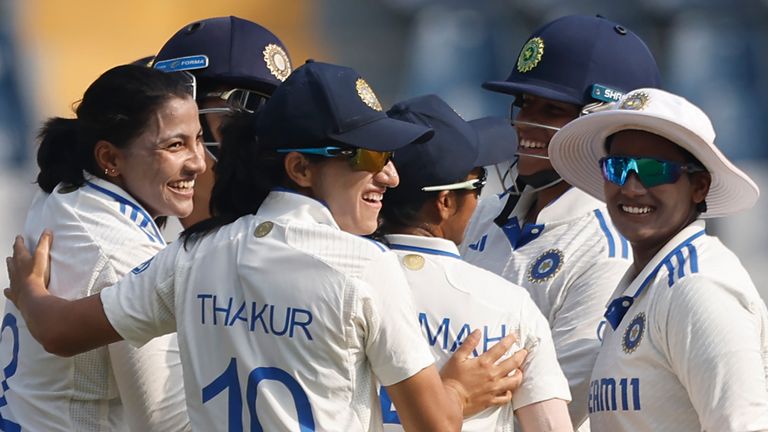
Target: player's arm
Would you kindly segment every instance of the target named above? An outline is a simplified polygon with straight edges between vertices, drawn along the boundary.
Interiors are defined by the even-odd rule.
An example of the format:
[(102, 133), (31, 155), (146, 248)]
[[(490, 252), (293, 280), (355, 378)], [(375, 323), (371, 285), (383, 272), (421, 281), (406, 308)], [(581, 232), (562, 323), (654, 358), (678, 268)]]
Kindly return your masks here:
[(46, 288), (47, 277), (49, 273), (49, 258), (52, 234), (46, 230), (41, 236), (33, 256), (29, 253), (21, 236), (17, 236), (13, 248), (13, 257), (6, 259), (11, 288), (5, 289), (5, 296), (13, 302), (20, 311), (32, 335), (48, 352), (62, 356), (72, 356), (122, 339), (107, 319), (99, 294), (71, 301), (51, 295)]
[(629, 264), (625, 259), (607, 258), (597, 262), (573, 281), (568, 288), (560, 308), (554, 312), (554, 316), (549, 318), (551, 330), (558, 361), (568, 381), (572, 399), (568, 407), (575, 429), (582, 424), (588, 416), (587, 402), (589, 378), (600, 346), (597, 331), (605, 310), (605, 305), (611, 294), (615, 289)]
[[(703, 276), (694, 274), (686, 277), (672, 287), (668, 310), (660, 309), (656, 319), (660, 324), (662, 340), (667, 343), (661, 344), (671, 366), (682, 385), (686, 388), (692, 404), (698, 414), (702, 430), (735, 431), (755, 431), (768, 429), (768, 386), (761, 341), (761, 320), (765, 319), (765, 305), (760, 298), (747, 298), (735, 292), (731, 287)], [(641, 376), (640, 387), (641, 396), (645, 384)]]
[(515, 413), (521, 428), (523, 432), (572, 432), (573, 429), (567, 407), (566, 401), (559, 399), (551, 399), (524, 406), (516, 410)]

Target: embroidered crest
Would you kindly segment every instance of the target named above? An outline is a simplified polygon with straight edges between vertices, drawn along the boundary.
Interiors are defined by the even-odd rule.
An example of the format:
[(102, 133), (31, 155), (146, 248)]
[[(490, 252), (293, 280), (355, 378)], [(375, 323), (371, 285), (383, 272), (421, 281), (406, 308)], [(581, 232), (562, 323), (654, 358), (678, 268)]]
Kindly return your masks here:
[(630, 354), (636, 350), (640, 343), (643, 337), (646, 324), (646, 319), (645, 314), (641, 312), (633, 318), (627, 327), (622, 339), (622, 346), (625, 353)]
[(421, 270), (424, 266), (425, 261), (423, 256), (416, 254), (408, 254), (403, 257), (403, 265), (410, 270), (416, 271)]
[(517, 61), (517, 70), (522, 73), (528, 72), (536, 67), (542, 58), (544, 49), (544, 42), (541, 38), (537, 37), (531, 39), (526, 43), (521, 51)]
[(541, 283), (554, 277), (562, 267), (564, 259), (563, 253), (558, 249), (549, 249), (536, 258), (530, 266), (528, 272), (528, 280), (531, 282)]
[(638, 111), (642, 110), (646, 107), (648, 103), (650, 98), (647, 93), (642, 91), (634, 92), (627, 95), (625, 99), (620, 104), (619, 108), (625, 110), (634, 110)]
[(270, 233), (274, 226), (273, 222), (268, 221), (264, 221), (266, 222), (263, 222), (257, 226), (254, 232), (254, 236), (258, 238), (262, 238)]
[(377, 111), (383, 111), (380, 103), (372, 89), (364, 79), (358, 78), (356, 82), (356, 89), (359, 96), (364, 103), (371, 108)]
[(266, 64), (272, 75), (276, 77), (278, 80), (283, 81), (289, 76), (292, 70), (290, 61), (285, 51), (279, 46), (275, 44), (268, 44), (263, 51), (263, 57)]

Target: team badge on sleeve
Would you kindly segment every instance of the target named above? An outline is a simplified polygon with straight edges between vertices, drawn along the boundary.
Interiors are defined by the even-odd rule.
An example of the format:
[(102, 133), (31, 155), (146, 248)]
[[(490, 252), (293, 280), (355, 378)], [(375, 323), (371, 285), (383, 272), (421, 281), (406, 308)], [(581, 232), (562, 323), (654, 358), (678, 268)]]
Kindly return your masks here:
[(291, 73), (292, 69), (290, 61), (285, 51), (279, 46), (275, 44), (269, 44), (264, 48), (263, 57), (265, 62), (271, 74), (281, 81), (284, 81)]
[(622, 346), (625, 353), (630, 354), (636, 350), (642, 340), (646, 325), (646, 319), (645, 314), (641, 312), (632, 319), (625, 332), (622, 339)]
[(522, 73), (528, 72), (536, 67), (542, 58), (544, 49), (544, 42), (541, 38), (537, 37), (529, 40), (524, 46), (517, 60), (517, 70)]
[(549, 249), (542, 254), (533, 261), (528, 270), (528, 280), (531, 282), (541, 283), (554, 277), (559, 272), (562, 267), (564, 259), (563, 252), (558, 249)]

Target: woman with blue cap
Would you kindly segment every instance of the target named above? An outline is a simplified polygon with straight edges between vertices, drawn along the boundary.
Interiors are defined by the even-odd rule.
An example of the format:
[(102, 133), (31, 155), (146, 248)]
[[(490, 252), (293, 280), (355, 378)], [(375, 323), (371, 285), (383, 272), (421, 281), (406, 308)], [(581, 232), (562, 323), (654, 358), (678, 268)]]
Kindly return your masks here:
[(603, 199), (618, 231), (632, 244), (634, 261), (608, 300), (605, 315), (608, 323), (589, 386), (590, 421), (595, 431), (768, 431), (768, 312), (751, 279), (737, 257), (715, 237), (705, 234), (705, 219), (730, 215), (753, 207), (760, 193), (751, 179), (727, 159), (715, 145), (715, 132), (707, 115), (684, 98), (656, 89), (639, 89), (626, 94), (612, 109), (575, 120), (556, 134), (549, 146), (553, 165), (566, 180), (596, 198)]
[[(384, 239), (399, 257), (410, 286), (423, 332), (439, 365), (447, 362), (456, 348), (472, 329), (482, 329), (483, 339), (476, 352), (483, 353), (508, 333), (516, 334), (519, 344), (514, 347), (528, 352), (522, 367), (522, 384), (507, 405), (494, 407), (465, 419), (462, 431), (495, 431), (512, 429), (516, 417), (523, 431), (572, 431), (567, 406), (570, 396), (567, 381), (558, 364), (548, 323), (525, 290), (492, 273), (463, 261), (457, 249), (485, 181), (485, 166), (504, 160), (509, 156), (501, 150), (515, 132), (506, 119), (490, 117), (466, 122), (438, 96), (428, 95), (397, 103), (387, 114), (393, 118), (433, 128), (435, 134), (426, 141), (412, 144), (398, 151), (394, 160), (401, 178), (401, 186), (385, 194), (382, 214)], [(401, 430), (396, 414), (382, 396), (384, 419), (389, 431)]]
[(188, 230), (184, 238), (139, 267), (127, 278), (98, 295), (71, 303), (46, 294), (43, 277), (45, 254), (51, 240), (45, 233), (32, 261), (17, 243), (17, 260), (10, 264), (14, 290), (9, 296), (18, 304), (34, 335), (51, 351), (68, 355), (123, 338), (139, 345), (156, 336), (178, 330), (190, 419), (195, 430), (282, 430), (381, 430), (381, 419), (372, 379), (385, 384), (407, 430), (459, 430), (462, 416), (508, 401), (517, 379), (506, 375), (517, 366), (514, 360), (495, 361), (515, 340), (507, 336), (482, 359), (469, 359), (478, 336), (457, 350), (457, 356), (442, 369), (442, 383), (431, 355), (419, 332), (407, 285), (394, 255), (378, 243), (359, 236), (374, 232), (383, 195), (398, 183), (396, 170), (390, 161), (391, 152), (428, 135), (430, 129), (388, 118), (365, 80), (349, 68), (312, 62), (296, 70), (277, 90), (258, 116), (253, 132), (235, 125), (230, 139), (223, 147), (213, 197), (214, 217)]

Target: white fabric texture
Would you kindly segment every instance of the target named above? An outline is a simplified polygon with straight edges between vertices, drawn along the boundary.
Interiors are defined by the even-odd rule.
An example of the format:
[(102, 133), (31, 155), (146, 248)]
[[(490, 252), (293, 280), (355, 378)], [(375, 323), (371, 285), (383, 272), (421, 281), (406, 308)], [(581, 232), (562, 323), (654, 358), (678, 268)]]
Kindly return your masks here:
[[(64, 358), (49, 354), (32, 338), (21, 316), (11, 303), (6, 302), (6, 319), (15, 319), (19, 337), (10, 337), (13, 326), (3, 327), (3, 337), (0, 343), (0, 362), (4, 365), (16, 364), (16, 371), (5, 374), (4, 379), (9, 388), (3, 393), (7, 405), (0, 407), (4, 420), (22, 425), (23, 430), (74, 431), (156, 430), (177, 431), (190, 430), (183, 396), (181, 364), (175, 335), (168, 335), (139, 350), (123, 342), (104, 347), (70, 358)], [(49, 288), (52, 293), (68, 299), (75, 299), (98, 293), (102, 288), (116, 283), (119, 278), (163, 248), (166, 243), (155, 237), (156, 227), (143, 209), (127, 193), (111, 183), (89, 176), (89, 182), (77, 189), (60, 184), (52, 194), (39, 193), (30, 208), (24, 230), (27, 246), (33, 249), (43, 228), (51, 229), (54, 234), (51, 256), (51, 278)], [(18, 342), (18, 354), (14, 356), (12, 346)]]
[(704, 235), (705, 221), (699, 220), (688, 226), (666, 244), (635, 277), (628, 271), (612, 298), (633, 297), (634, 301), (615, 330), (607, 326), (603, 345), (596, 362), (590, 387), (590, 420), (594, 430), (643, 432), (648, 431), (768, 431), (768, 312), (749, 276), (735, 255), (716, 238)]
[(420, 334), (407, 283), (394, 254), (379, 244), (341, 231), (327, 208), (317, 201), (289, 191), (272, 191), (255, 215), (245, 216), (189, 244), (185, 249), (180, 241), (159, 254), (144, 271), (102, 291), (101, 296), (108, 319), (125, 339), (139, 345), (155, 336), (178, 329), (190, 418), (195, 430), (224, 431), (258, 422), (264, 430), (299, 430), (300, 425), (314, 425), (316, 430), (381, 431), (381, 417), (378, 400), (371, 384), (376, 377), (387, 386), (407, 379), (435, 362)]
[[(386, 239), (399, 258), (412, 292), (422, 332), (430, 345), (438, 366), (442, 367), (468, 335), (475, 329), (482, 330), (482, 339), (474, 355), (482, 354), (498, 342), (503, 336), (513, 332), (519, 340), (503, 358), (507, 358), (521, 348), (527, 348), (529, 353), (523, 366), (523, 382), (514, 394), (510, 406), (490, 408), (464, 421), (462, 431), (513, 431), (513, 410), (535, 403), (555, 398), (570, 401), (568, 383), (558, 364), (548, 323), (525, 290), (488, 271), (464, 262), (459, 255), (455, 244), (445, 239), (403, 235), (388, 235)], [(403, 430), (399, 424), (385, 424), (385, 430)], [(393, 408), (384, 406), (384, 410)]]
[(465, 239), (459, 250), (467, 262), (489, 270), (526, 289), (549, 323), (559, 363), (568, 380), (573, 401), (568, 406), (574, 426), (580, 426), (587, 418), (587, 392), (590, 374), (600, 345), (599, 331), (604, 325), (603, 315), (605, 303), (631, 262), (631, 249), (627, 241), (618, 234), (611, 222), (603, 204), (576, 188), (571, 188), (541, 211), (534, 223), (522, 223), (537, 196), (530, 188), (525, 188), (503, 229), (493, 222), (507, 202), (507, 195), (486, 198), (481, 201), (465, 233)]

